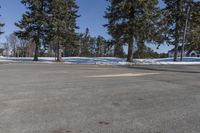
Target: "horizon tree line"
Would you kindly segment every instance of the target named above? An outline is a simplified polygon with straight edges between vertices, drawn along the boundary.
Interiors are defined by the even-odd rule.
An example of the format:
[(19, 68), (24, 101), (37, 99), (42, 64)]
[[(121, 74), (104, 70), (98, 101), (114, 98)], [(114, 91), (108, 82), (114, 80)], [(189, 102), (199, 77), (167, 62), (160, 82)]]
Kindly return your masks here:
[[(78, 11), (79, 8), (75, 0), (21, 0), (21, 2), (26, 7), (27, 11), (22, 15), (22, 19), (15, 24), (20, 30), (11, 35), (7, 39), (10, 45), (12, 45), (13, 56), (27, 55), (28, 48), (34, 50), (30, 55), (34, 55), (34, 61), (38, 61), (38, 56), (45, 55), (55, 56), (56, 61), (62, 61), (62, 56), (104, 56), (127, 57), (127, 61), (132, 62), (133, 58), (137, 58), (160, 57), (148, 47), (147, 44), (154, 44), (159, 46), (165, 43), (168, 45), (173, 45), (175, 50), (174, 61), (178, 61), (178, 47), (182, 45), (182, 52), (186, 49), (189, 51), (196, 50), (200, 50), (200, 2), (193, 0), (161, 0), (165, 4), (164, 8), (159, 6), (160, 0), (106, 0), (109, 4), (105, 12), (104, 18), (108, 20), (108, 23), (104, 25), (108, 30), (108, 32), (112, 39), (108, 40), (101, 36), (95, 37), (90, 36), (88, 27), (84, 33), (77, 33), (76, 30), (78, 28), (76, 21), (79, 16)], [(20, 41), (20, 48), (15, 45), (16, 38), (13, 36), (16, 36)], [(124, 46), (128, 46), (128, 55), (124, 51)], [(0, 23), (0, 29), (5, 25)], [(4, 32), (0, 32), (1, 35)], [(24, 54), (19, 54), (20, 52)]]

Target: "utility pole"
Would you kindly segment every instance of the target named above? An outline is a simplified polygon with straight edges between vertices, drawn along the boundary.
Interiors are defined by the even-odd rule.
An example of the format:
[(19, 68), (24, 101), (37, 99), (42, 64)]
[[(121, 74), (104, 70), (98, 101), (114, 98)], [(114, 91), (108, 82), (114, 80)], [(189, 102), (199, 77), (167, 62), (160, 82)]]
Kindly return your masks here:
[(185, 47), (186, 37), (187, 33), (188, 23), (190, 16), (190, 7), (191, 9), (190, 5), (191, 7), (190, 3), (191, 3), (189, 0), (187, 9), (186, 22), (184, 32), (182, 46), (181, 57), (181, 61), (183, 61), (183, 57), (185, 52)]

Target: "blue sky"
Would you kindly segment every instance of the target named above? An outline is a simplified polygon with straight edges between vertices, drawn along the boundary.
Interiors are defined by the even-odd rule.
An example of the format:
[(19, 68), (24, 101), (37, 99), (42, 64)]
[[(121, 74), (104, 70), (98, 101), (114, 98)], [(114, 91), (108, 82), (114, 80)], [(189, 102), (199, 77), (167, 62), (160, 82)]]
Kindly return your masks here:
[[(106, 24), (107, 21), (103, 18), (104, 14), (105, 9), (106, 11), (107, 4), (108, 4), (106, 0), (77, 0), (77, 4), (79, 5), (80, 9), (79, 8), (79, 13), (81, 16), (77, 21), (80, 28), (78, 31), (80, 32), (84, 32), (87, 27), (90, 29), (90, 33), (92, 36), (96, 36), (101, 35), (105, 37), (105, 38), (109, 38), (109, 35), (107, 34), (106, 27), (105, 29), (102, 25)], [(22, 15), (25, 11), (25, 7), (20, 3), (20, 0), (0, 0), (1, 10), (0, 8), (0, 13), (2, 16), (0, 17), (0, 21), (5, 23), (6, 24), (4, 28), (5, 34), (0, 37), (0, 42), (6, 41), (5, 40), (5, 36), (6, 36), (17, 30), (17, 29), (14, 24), (16, 22), (20, 20)], [(162, 52), (168, 50), (169, 48), (165, 46), (164, 46), (160, 48), (159, 52)], [(155, 50), (155, 47), (154, 46), (150, 46), (153, 47)]]

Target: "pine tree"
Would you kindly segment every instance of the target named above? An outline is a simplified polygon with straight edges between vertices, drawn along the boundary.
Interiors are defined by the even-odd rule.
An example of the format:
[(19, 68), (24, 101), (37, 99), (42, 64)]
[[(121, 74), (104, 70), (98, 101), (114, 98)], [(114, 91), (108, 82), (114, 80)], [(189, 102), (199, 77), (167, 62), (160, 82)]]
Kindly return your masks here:
[(96, 44), (97, 40), (96, 37), (90, 37), (89, 44), (89, 46), (90, 56), (94, 56), (92, 57), (96, 56)]
[(17, 23), (15, 23), (16, 26), (22, 30), (15, 32), (15, 33), (19, 38), (27, 40), (32, 40), (35, 44), (35, 50), (34, 61), (38, 61), (39, 51), (41, 45), (45, 43), (45, 37), (47, 32), (46, 28), (48, 17), (47, 11), (48, 7), (48, 0), (21, 0), (21, 3), (25, 5), (27, 9), (27, 10), (23, 15), (22, 20)]
[[(0, 35), (4, 33), (2, 30), (2, 28), (3, 28), (5, 24), (4, 23), (0, 23)], [(1, 5), (0, 7), (1, 9)], [(0, 14), (0, 16), (1, 16), (1, 15)]]
[(187, 29), (186, 40), (186, 49), (188, 49), (190, 51), (196, 50), (200, 51), (200, 2), (191, 0), (190, 1), (188, 6), (190, 6), (189, 21), (189, 25)]
[(153, 17), (155, 16), (156, 6), (158, 4), (158, 0), (153, 0), (149, 1), (145, 0), (109, 0), (110, 4), (110, 5), (107, 9), (105, 17), (109, 21), (107, 25), (109, 34), (110, 34), (115, 38), (119, 38), (123, 40), (123, 42), (128, 44), (128, 56), (127, 61), (131, 62), (133, 59), (133, 50), (134, 44), (137, 44), (139, 37), (143, 42), (147, 40), (152, 40), (156, 39), (150, 34), (154, 33), (155, 36), (157, 32), (155, 26), (153, 26), (155, 23), (158, 17)]
[(104, 37), (103, 37), (99, 35), (97, 38), (96, 47), (96, 56), (100, 57), (105, 56), (106, 52), (106, 47), (107, 43)]
[(51, 0), (49, 8), (50, 19), (49, 23), (49, 27), (51, 34), (51, 39), (55, 41), (58, 44), (54, 44), (56, 45), (56, 53), (57, 61), (61, 61), (61, 55), (60, 51), (61, 47), (67, 45), (67, 43), (70, 44), (75, 41), (76, 36), (75, 29), (79, 28), (78, 27), (76, 24), (76, 20), (79, 16), (77, 14), (78, 10), (78, 6), (76, 4), (75, 0)]
[(80, 41), (81, 45), (80, 43), (80, 55), (83, 56), (89, 56), (90, 54), (90, 45), (89, 41), (90, 43), (90, 38), (91, 38), (89, 34), (89, 28), (86, 28), (85, 33), (81, 34)]
[(145, 50), (147, 46), (145, 44), (146, 42), (151, 43), (159, 44), (159, 45), (164, 42), (164, 37), (163, 32), (165, 29), (165, 27), (161, 25), (161, 21), (160, 18), (162, 17), (160, 8), (157, 7), (158, 3), (158, 0), (153, 0), (149, 1), (141, 1), (141, 10), (142, 10), (140, 14), (137, 18), (137, 35), (136, 39), (137, 43), (137, 50), (139, 55), (137, 56), (140, 58), (145, 58)]
[(174, 61), (177, 61), (178, 51), (179, 44), (180, 44), (182, 39), (184, 27), (185, 21), (185, 14), (184, 10), (186, 10), (185, 3), (187, 1), (183, 0), (163, 0), (166, 5), (167, 6), (163, 9), (164, 17), (164, 22), (165, 24), (168, 28), (167, 32), (166, 30), (167, 43), (170, 44), (174, 45), (175, 49), (174, 47), (175, 52), (174, 57)]
[(113, 39), (111, 42), (111, 45), (114, 46), (114, 56), (117, 57), (124, 57), (125, 53), (124, 55), (123, 41), (121, 39), (115, 38), (117, 39)]
[[(132, 61), (133, 57), (133, 42), (132, 37), (127, 40), (126, 41), (127, 37), (126, 34), (127, 26), (126, 24), (128, 20), (126, 20), (128, 15), (126, 16), (124, 9), (125, 7), (124, 2), (126, 2), (127, 1), (119, 0), (106, 0), (109, 1), (110, 5), (107, 9), (106, 13), (105, 18), (108, 19), (108, 24), (104, 25), (108, 28), (108, 33), (113, 37), (115, 41), (117, 41), (116, 38), (120, 39), (124, 43), (128, 43), (128, 54), (127, 61)], [(130, 35), (128, 36), (132, 36), (134, 35)]]
[(77, 55), (76, 51), (77, 47), (76, 43), (78, 40), (78, 34), (74, 31), (79, 28), (77, 25), (76, 20), (79, 16), (80, 18), (80, 15), (78, 15), (78, 10), (79, 8), (76, 2), (76, 0), (69, 0), (67, 1), (68, 3), (68, 11), (70, 16), (69, 17), (68, 21), (70, 21), (70, 24), (68, 28), (69, 28), (68, 31), (69, 29), (69, 34), (67, 36), (65, 40), (64, 47), (65, 47), (65, 51), (69, 50), (66, 48), (70, 47), (72, 49), (71, 53), (73, 54), (71, 55)]

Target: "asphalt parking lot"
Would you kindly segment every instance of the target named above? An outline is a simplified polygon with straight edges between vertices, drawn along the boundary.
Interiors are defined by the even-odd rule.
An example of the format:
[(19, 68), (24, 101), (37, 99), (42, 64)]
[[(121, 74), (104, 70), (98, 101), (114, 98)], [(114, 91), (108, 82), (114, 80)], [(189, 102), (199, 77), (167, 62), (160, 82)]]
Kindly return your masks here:
[(143, 66), (129, 67), (89, 65), (75, 65), (53, 64), (0, 64), (0, 133), (200, 133), (200, 74), (199, 72), (200, 66)]

